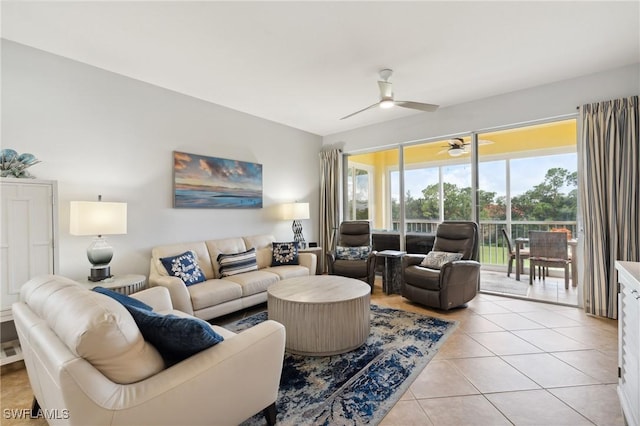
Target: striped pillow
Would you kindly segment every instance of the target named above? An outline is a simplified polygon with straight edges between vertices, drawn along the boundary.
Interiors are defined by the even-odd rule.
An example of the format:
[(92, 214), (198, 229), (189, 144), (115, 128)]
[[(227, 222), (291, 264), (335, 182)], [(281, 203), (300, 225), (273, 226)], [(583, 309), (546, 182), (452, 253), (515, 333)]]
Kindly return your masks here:
[(247, 251), (239, 253), (229, 254), (220, 253), (217, 258), (219, 265), (219, 272), (221, 277), (230, 276), (250, 271), (257, 270), (257, 265), (255, 247)]

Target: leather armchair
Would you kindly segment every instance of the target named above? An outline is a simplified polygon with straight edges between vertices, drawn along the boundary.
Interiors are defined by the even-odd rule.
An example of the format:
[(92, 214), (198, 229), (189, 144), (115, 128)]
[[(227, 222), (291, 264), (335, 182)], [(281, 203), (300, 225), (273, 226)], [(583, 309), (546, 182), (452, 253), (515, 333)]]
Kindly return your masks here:
[[(331, 275), (339, 275), (362, 280), (368, 283), (373, 291), (375, 276), (375, 251), (371, 250), (366, 259), (352, 260), (338, 259), (335, 251), (331, 251), (327, 252), (327, 259), (328, 273)], [(370, 225), (368, 221), (345, 221), (340, 224), (337, 246), (348, 247), (361, 247), (366, 246), (371, 247), (371, 236)]]
[(403, 259), (403, 279), (402, 294), (405, 298), (429, 307), (445, 310), (461, 306), (475, 297), (479, 288), (480, 276), (480, 264), (478, 260), (478, 225), (473, 222), (459, 222), (447, 221), (440, 224), (437, 229), (433, 251), (449, 252), (462, 254), (462, 259), (446, 263), (439, 270), (425, 267), (420, 265), (425, 256), (408, 254)]

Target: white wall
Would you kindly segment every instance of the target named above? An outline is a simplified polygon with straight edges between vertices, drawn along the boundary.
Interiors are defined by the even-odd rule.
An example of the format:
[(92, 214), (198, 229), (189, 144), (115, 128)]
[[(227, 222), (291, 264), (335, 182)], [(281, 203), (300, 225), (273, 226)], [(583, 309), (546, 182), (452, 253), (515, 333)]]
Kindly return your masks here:
[(576, 113), (576, 107), (583, 104), (631, 96), (640, 94), (640, 63), (610, 71), (546, 85), (440, 109), (434, 113), (418, 113), (411, 116), (323, 137), (324, 145), (343, 143), (345, 152), (365, 151), (374, 148), (453, 134), (550, 118)]
[[(75, 278), (86, 277), (90, 266), (85, 254), (92, 237), (78, 237), (69, 235), (69, 202), (73, 200), (96, 200), (99, 193), (107, 201), (128, 202), (128, 234), (108, 237), (115, 250), (111, 273), (147, 273), (151, 247), (162, 244), (266, 233), (271, 233), (281, 240), (292, 240), (291, 224), (275, 217), (276, 204), (298, 200), (310, 201), (311, 219), (303, 221), (305, 239), (317, 242), (319, 198), (319, 151), (323, 142), (319, 136), (291, 128), (18, 44), (2, 39), (2, 147), (35, 154), (43, 162), (29, 169), (38, 179), (57, 180), (59, 197), (60, 274)], [(172, 154), (173, 150), (263, 164), (263, 209), (172, 209)]]

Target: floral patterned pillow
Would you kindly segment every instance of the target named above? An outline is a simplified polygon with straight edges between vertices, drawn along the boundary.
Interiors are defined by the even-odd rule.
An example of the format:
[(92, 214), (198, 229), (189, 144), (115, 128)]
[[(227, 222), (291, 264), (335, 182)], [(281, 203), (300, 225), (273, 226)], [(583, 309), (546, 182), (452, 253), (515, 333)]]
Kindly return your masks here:
[(371, 246), (362, 246), (350, 247), (336, 246), (336, 259), (343, 260), (360, 260), (367, 259), (371, 251)]
[(436, 251), (430, 251), (419, 265), (432, 269), (440, 269), (447, 263), (463, 259), (462, 258), (463, 254), (459, 253), (455, 253)]
[(274, 242), (272, 246), (273, 248), (273, 253), (271, 266), (292, 265), (299, 265), (298, 252), (298, 242)]
[(184, 283), (188, 286), (206, 281), (206, 277), (198, 264), (196, 254), (190, 250), (175, 256), (160, 258), (161, 262), (167, 271), (169, 275), (175, 276), (181, 278)]

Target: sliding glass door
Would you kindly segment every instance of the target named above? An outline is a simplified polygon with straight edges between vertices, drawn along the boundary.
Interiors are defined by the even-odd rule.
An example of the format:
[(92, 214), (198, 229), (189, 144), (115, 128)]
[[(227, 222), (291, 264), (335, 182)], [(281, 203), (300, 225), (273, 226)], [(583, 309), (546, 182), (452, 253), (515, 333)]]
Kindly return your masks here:
[(404, 205), (405, 231), (409, 233), (434, 233), (438, 223), (447, 220), (473, 220), (472, 195), (471, 151), (469, 137), (431, 141), (403, 147), (404, 171), (403, 175), (404, 183)]
[(545, 271), (544, 289), (536, 293), (528, 285), (528, 261), (524, 260), (524, 269), (516, 281), (515, 263), (511, 274), (505, 275), (512, 256), (503, 229), (513, 246), (528, 236), (529, 230), (558, 230), (566, 232), (570, 239), (576, 235), (577, 188), (576, 119), (564, 120), (422, 141), (370, 153), (347, 155), (345, 218), (371, 220), (375, 234), (386, 234), (373, 241), (393, 241), (393, 246), (383, 245), (375, 249), (404, 248), (409, 237), (433, 237), (438, 224), (446, 220), (476, 220), (480, 227), (479, 257), (486, 274), (482, 275), (486, 290), (526, 297), (531, 293), (537, 298), (570, 304), (578, 303), (575, 288), (564, 291), (564, 286), (550, 290), (558, 271)]
[[(570, 242), (576, 230), (577, 192), (576, 120), (571, 119), (478, 134), (478, 168), (479, 220), (481, 239), (480, 261), (483, 265), (483, 278), (481, 282), (481, 290), (575, 305), (577, 301), (577, 287), (573, 285), (565, 290), (562, 270), (548, 268), (535, 274), (536, 279), (533, 285), (529, 285), (529, 275), (535, 272), (530, 270), (526, 254), (529, 231), (536, 230), (565, 232)], [(518, 263), (516, 259), (511, 260), (519, 245), (525, 253), (522, 257), (523, 270), (516, 270)], [(512, 271), (507, 280), (504, 272), (511, 261)], [(511, 253), (506, 239), (510, 239)], [(577, 276), (571, 284), (577, 284)]]

